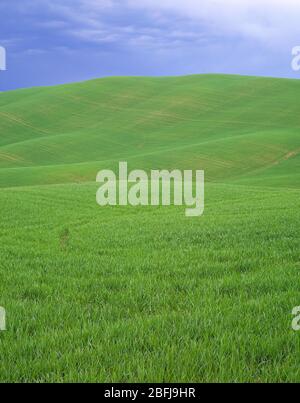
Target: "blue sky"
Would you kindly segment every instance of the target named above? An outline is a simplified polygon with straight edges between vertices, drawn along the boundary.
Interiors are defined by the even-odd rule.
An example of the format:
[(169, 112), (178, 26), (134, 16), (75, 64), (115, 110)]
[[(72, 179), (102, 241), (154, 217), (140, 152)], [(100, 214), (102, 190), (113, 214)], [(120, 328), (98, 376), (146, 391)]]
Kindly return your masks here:
[(300, 44), (300, 0), (34, 0), (0, 0), (0, 45), (7, 49), (7, 71), (0, 71), (0, 91), (24, 87), (65, 83), (112, 75), (176, 75), (210, 73), (226, 73), (300, 78), (300, 73), (291, 69), (292, 48)]

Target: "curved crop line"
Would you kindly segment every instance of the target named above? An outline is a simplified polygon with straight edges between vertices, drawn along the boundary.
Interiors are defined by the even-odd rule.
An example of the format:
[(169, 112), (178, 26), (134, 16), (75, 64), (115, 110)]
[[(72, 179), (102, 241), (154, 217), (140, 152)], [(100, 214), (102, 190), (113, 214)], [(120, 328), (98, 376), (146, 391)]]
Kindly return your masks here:
[(49, 131), (37, 127), (27, 122), (23, 119), (21, 118), (6, 112), (0, 112), (0, 118), (1, 116), (5, 118), (9, 121), (17, 124), (31, 129), (40, 133), (49, 134)]
[[(245, 134), (225, 137), (190, 144), (173, 147), (164, 148), (157, 150), (150, 151), (145, 153), (137, 153), (129, 155), (116, 157), (103, 160), (95, 160), (89, 161), (77, 162), (66, 164), (67, 163), (57, 164), (42, 165), (30, 166), (6, 167), (0, 168), (0, 172), (4, 170), (29, 169), (49, 168), (54, 167), (58, 167), (77, 166), (84, 165), (109, 163), (119, 161), (123, 159), (130, 160), (161, 154), (193, 148), (208, 144), (225, 142), (233, 140), (255, 136), (260, 135), (260, 132), (252, 132)], [(0, 147), (0, 151), (5, 148)], [(35, 139), (30, 141), (35, 141)]]

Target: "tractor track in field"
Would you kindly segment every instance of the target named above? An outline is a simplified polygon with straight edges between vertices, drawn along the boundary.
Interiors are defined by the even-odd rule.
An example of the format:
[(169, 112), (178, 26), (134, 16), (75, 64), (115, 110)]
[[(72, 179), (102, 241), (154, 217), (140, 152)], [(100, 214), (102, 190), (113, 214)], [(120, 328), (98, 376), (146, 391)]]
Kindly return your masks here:
[(6, 112), (0, 112), (0, 117), (3, 117), (13, 123), (15, 123), (21, 126), (23, 126), (35, 131), (39, 133), (42, 133), (48, 135), (52, 133), (44, 129), (39, 128), (27, 122), (23, 119), (21, 118)]

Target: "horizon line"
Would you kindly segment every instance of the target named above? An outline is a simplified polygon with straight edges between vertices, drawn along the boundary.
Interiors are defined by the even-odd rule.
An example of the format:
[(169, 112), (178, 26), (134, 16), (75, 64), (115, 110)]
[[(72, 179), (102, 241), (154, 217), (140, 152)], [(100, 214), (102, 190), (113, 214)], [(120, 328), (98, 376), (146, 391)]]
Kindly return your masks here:
[(19, 91), (23, 91), (35, 89), (43, 89), (59, 87), (64, 86), (69, 86), (78, 84), (82, 84), (90, 82), (95, 81), (110, 79), (149, 79), (165, 79), (180, 78), (212, 76), (235, 77), (246, 78), (280, 80), (299, 81), (300, 77), (298, 78), (286, 77), (268, 76), (260, 75), (236, 74), (232, 73), (190, 73), (192, 74), (172, 75), (160, 75), (156, 76), (146, 75), (110, 75), (99, 77), (90, 78), (82, 80), (54, 84), (46, 85), (38, 85), (34, 86), (22, 87), (0, 91), (0, 95), (6, 93)]

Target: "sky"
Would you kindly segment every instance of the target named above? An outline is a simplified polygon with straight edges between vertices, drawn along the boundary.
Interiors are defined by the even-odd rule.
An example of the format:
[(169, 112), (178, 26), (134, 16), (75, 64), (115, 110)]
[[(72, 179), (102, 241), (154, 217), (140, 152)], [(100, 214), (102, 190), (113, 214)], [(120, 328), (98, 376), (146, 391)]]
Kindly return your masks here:
[(52, 85), (79, 81), (106, 76), (154, 76), (217, 73), (300, 78), (300, 72), (292, 69), (292, 49), (300, 45), (300, 0), (0, 0), (0, 46), (6, 50), (6, 71), (1, 71), (0, 59), (0, 91), (26, 87)]

